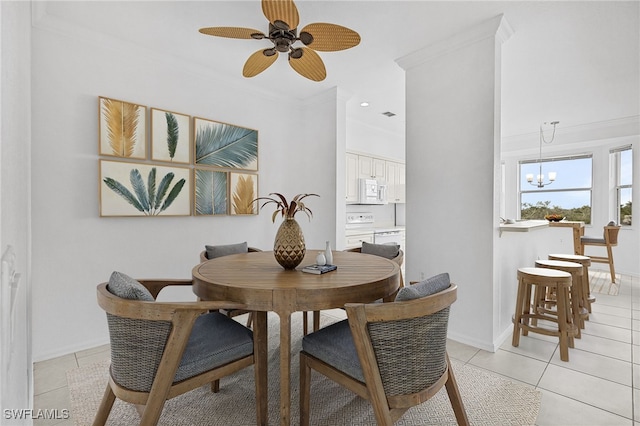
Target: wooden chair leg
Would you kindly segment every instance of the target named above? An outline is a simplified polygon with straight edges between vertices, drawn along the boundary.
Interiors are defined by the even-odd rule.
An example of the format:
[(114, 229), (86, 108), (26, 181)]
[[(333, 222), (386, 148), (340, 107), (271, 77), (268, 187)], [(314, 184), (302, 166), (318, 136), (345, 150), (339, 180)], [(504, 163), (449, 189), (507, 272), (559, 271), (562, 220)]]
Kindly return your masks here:
[(313, 311), (313, 331), (318, 331), (320, 327), (320, 311)]
[(445, 385), (458, 425), (463, 426), (468, 426), (470, 425), (459, 390), (452, 368), (450, 360), (447, 353), (446, 357), (448, 366), (448, 378)]
[(213, 380), (215, 381), (211, 382), (211, 392), (216, 393), (218, 393), (220, 389), (220, 381), (219, 379), (217, 380)]
[(115, 401), (115, 395), (112, 390), (109, 384), (107, 384), (102, 400), (95, 418), (94, 417), (93, 426), (103, 426), (105, 425), (113, 405)]
[(614, 283), (616, 282), (615, 270), (614, 266), (612, 248), (609, 246), (607, 246), (608, 257), (608, 261), (611, 275), (611, 282)]
[(246, 326), (248, 328), (252, 328), (253, 321), (254, 317), (254, 312), (252, 311), (250, 312), (249, 312), (247, 321)]
[(303, 317), (303, 334), (305, 337), (308, 333), (308, 318), (307, 311), (303, 311), (302, 313)]
[(300, 366), (300, 426), (308, 426), (310, 421), (310, 380), (311, 370), (306, 361), (307, 360), (306, 355), (300, 354), (299, 358)]

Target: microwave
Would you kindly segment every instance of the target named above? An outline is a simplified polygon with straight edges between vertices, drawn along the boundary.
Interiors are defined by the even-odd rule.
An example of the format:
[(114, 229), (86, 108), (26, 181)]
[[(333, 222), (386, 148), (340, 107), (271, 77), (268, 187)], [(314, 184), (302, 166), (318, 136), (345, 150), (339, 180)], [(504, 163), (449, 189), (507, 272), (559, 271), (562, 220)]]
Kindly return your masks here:
[(386, 183), (375, 179), (361, 178), (359, 181), (359, 189), (358, 204), (387, 204), (386, 191)]

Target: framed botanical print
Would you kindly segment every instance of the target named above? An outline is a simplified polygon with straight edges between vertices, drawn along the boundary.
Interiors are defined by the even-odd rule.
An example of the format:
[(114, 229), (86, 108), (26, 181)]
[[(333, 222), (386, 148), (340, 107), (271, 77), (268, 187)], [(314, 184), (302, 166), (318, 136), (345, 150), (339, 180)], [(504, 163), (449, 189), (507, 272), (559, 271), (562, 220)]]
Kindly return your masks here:
[(190, 164), (190, 147), (191, 135), (190, 116), (160, 109), (155, 108), (151, 108), (151, 159), (155, 161), (164, 161), (174, 163), (179, 163)]
[(258, 174), (255, 174), (230, 172), (230, 213), (233, 215), (249, 215), (258, 214), (258, 204), (252, 201), (258, 197)]
[(99, 97), (99, 153), (103, 155), (135, 159), (146, 159), (146, 107), (141, 105), (103, 97)]
[(191, 214), (190, 169), (186, 167), (173, 167), (139, 163), (104, 160), (100, 160), (100, 216), (182, 216)]
[(256, 171), (258, 170), (258, 134), (257, 130), (248, 129), (225, 123), (199, 118), (194, 118), (194, 161), (195, 165)]
[(194, 215), (198, 216), (205, 215), (223, 215), (228, 214), (228, 173), (224, 171), (217, 171), (208, 169), (194, 168), (194, 175), (195, 196), (194, 201)]

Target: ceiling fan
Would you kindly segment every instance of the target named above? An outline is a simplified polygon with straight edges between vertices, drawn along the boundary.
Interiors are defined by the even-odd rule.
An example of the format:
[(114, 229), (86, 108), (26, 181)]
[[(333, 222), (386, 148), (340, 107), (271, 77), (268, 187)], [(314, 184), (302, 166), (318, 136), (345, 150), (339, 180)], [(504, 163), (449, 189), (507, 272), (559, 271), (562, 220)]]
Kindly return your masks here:
[[(289, 63), (293, 69), (301, 75), (313, 81), (321, 81), (325, 79), (326, 73), (325, 65), (316, 51), (337, 51), (351, 48), (359, 44), (360, 38), (358, 33), (348, 28), (339, 25), (327, 23), (313, 23), (306, 26), (298, 32), (299, 16), (297, 8), (292, 0), (262, 0), (262, 9), (265, 16), (269, 21), (269, 29), (266, 35), (258, 30), (240, 27), (208, 27), (199, 29), (200, 33), (213, 36), (243, 39), (268, 39), (273, 43), (273, 47), (258, 50), (249, 57), (244, 66), (243, 71), (243, 77), (254, 77), (268, 68), (277, 58), (279, 53), (288, 53)], [(293, 47), (297, 41), (301, 41), (304, 46)]]

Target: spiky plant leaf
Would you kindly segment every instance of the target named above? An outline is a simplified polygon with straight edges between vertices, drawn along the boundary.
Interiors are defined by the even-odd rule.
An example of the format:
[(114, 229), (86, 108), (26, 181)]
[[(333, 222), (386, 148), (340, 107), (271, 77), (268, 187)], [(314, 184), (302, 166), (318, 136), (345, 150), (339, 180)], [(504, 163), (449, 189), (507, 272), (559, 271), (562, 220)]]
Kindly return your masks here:
[(249, 164), (257, 159), (257, 131), (222, 123), (212, 123), (211, 125), (198, 129), (196, 136), (196, 164), (204, 164), (213, 166), (235, 168), (246, 168)]
[(227, 214), (227, 172), (217, 172), (201, 170), (196, 170), (196, 214), (206, 215), (219, 214)]
[(233, 205), (236, 214), (253, 214), (253, 201), (255, 197), (254, 190), (254, 185), (252, 176), (239, 176), (239, 178), (233, 194)]
[(160, 210), (158, 213), (167, 209), (173, 202), (178, 196), (183, 187), (185, 183), (185, 179), (180, 179), (174, 186), (169, 193)]
[(120, 183), (112, 178), (107, 177), (103, 180), (106, 185), (116, 193), (121, 196), (130, 204), (138, 210), (142, 212), (146, 212), (142, 206), (139, 202), (137, 198), (124, 186)]
[(195, 206), (196, 214), (201, 215), (212, 215), (214, 212), (214, 173), (209, 171), (199, 170), (195, 170), (195, 181), (196, 189), (195, 187), (196, 199)]
[(170, 172), (165, 175), (161, 181), (158, 187), (155, 203), (154, 207), (153, 205), (154, 210), (158, 210), (162, 204), (162, 200), (163, 200), (167, 192), (172, 180), (174, 177), (174, 173)]
[(130, 182), (138, 200), (145, 211), (149, 212), (150, 208), (148, 194), (145, 184), (140, 173), (138, 169), (132, 169), (130, 173)]
[(105, 98), (102, 105), (102, 114), (106, 123), (108, 140), (113, 154), (122, 157), (129, 157), (133, 154), (136, 144), (136, 132), (139, 120), (139, 108), (137, 105)]
[(177, 146), (179, 134), (179, 129), (178, 122), (175, 116), (171, 112), (166, 112), (165, 115), (167, 123), (167, 140), (169, 155), (172, 160), (174, 157)]
[(150, 171), (148, 177), (148, 184), (147, 182), (148, 191), (149, 205), (152, 209), (155, 203), (156, 189), (156, 169), (154, 166)]

